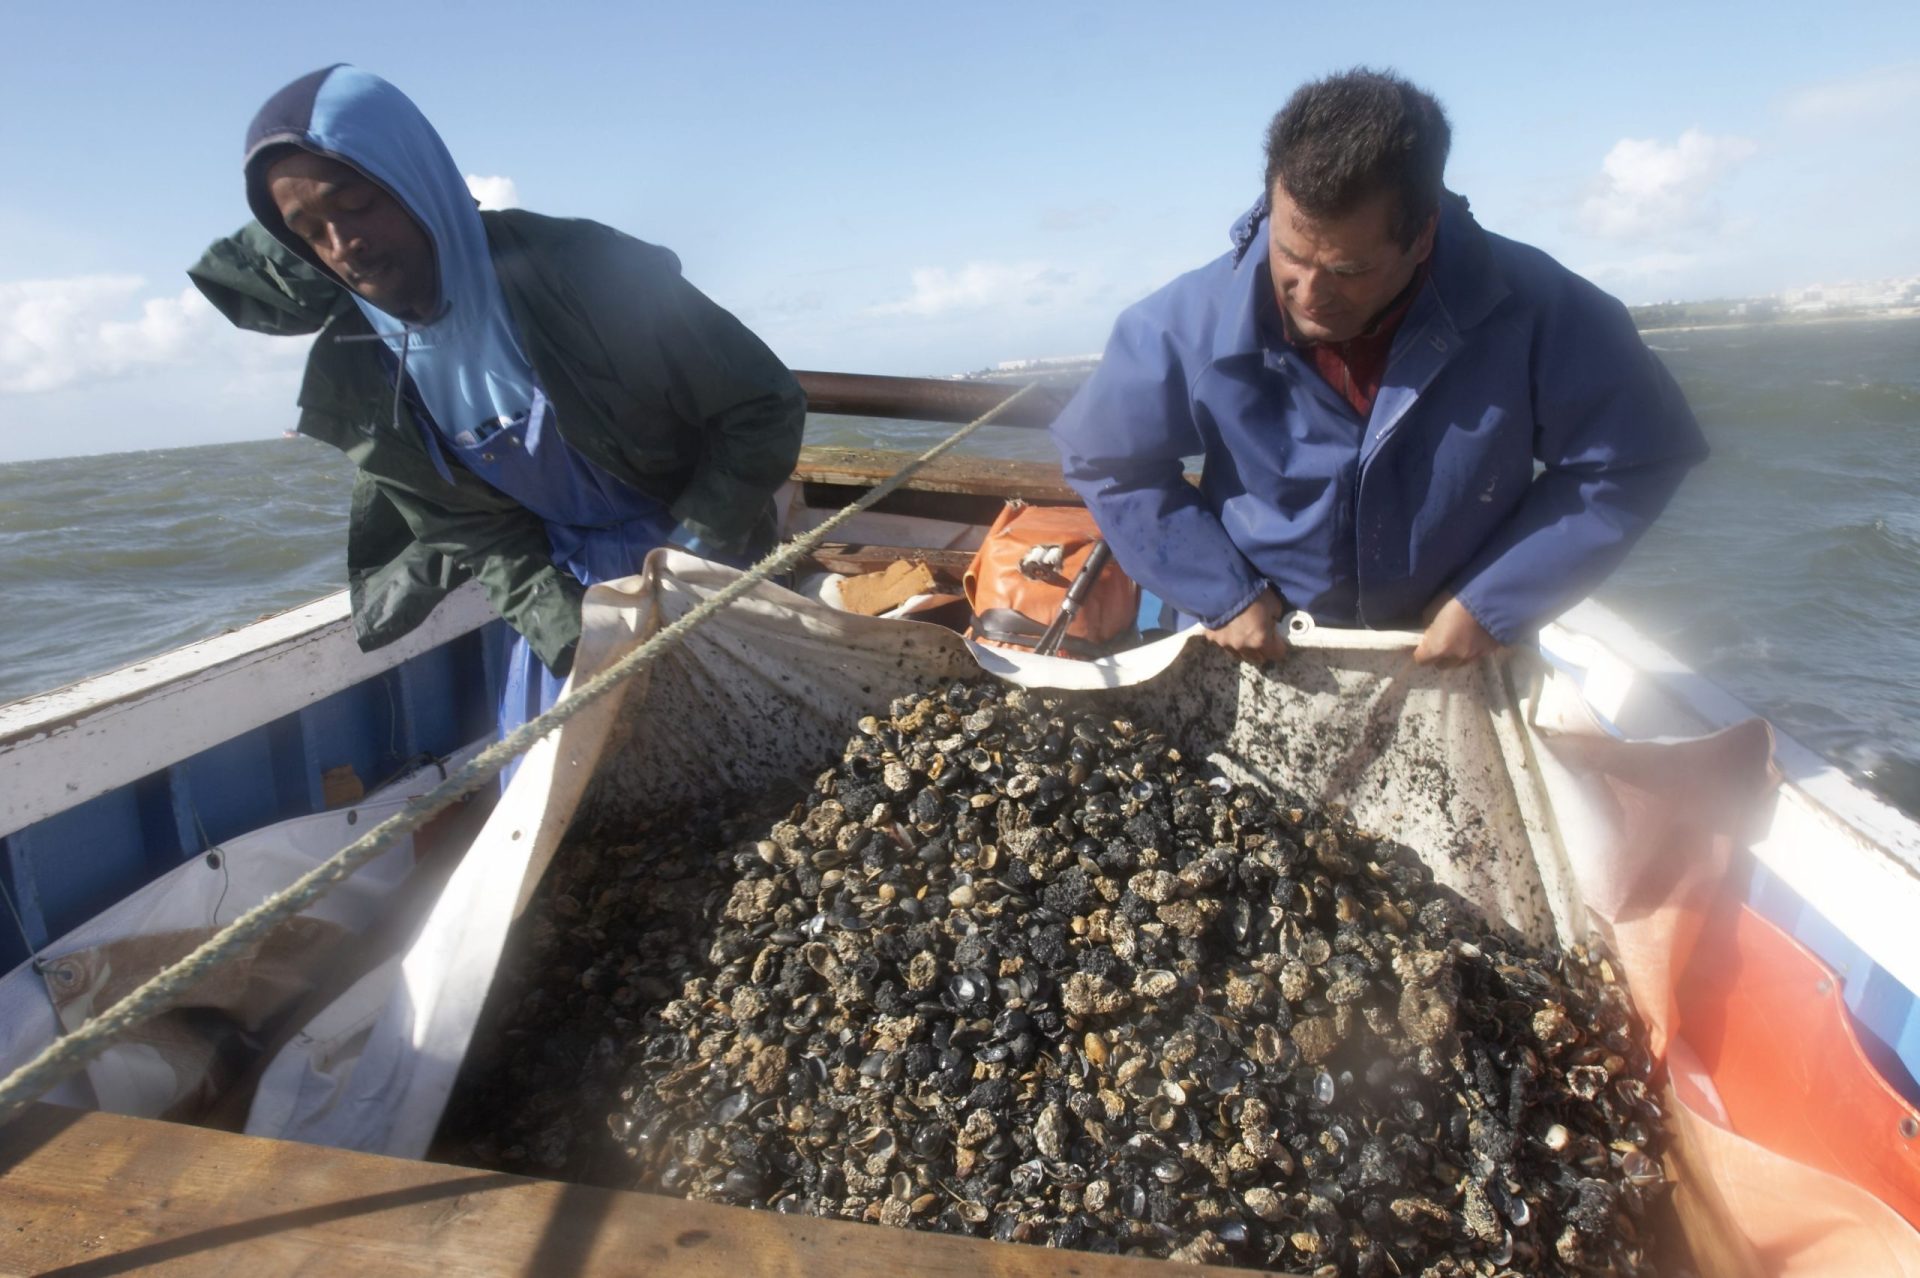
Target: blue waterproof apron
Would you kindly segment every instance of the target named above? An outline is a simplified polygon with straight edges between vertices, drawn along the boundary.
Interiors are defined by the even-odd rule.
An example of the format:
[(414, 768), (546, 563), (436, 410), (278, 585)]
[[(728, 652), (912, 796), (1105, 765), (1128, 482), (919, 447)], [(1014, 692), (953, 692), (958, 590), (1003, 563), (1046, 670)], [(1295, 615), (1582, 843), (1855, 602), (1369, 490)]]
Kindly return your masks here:
[[(421, 432), (437, 468), (451, 480), (448, 456), (543, 520), (549, 538), (552, 562), (586, 585), (638, 573), (649, 551), (667, 544), (676, 524), (666, 505), (606, 473), (568, 446), (554, 425), (554, 408), (537, 388), (528, 414), (448, 436), (427, 412), (409, 382), (405, 392), (414, 411), (430, 428)], [(503, 737), (553, 705), (563, 684), (535, 655), (525, 638), (516, 634), (510, 650), (498, 705), (498, 723)], [(517, 768), (517, 760), (502, 773), (503, 787)]]

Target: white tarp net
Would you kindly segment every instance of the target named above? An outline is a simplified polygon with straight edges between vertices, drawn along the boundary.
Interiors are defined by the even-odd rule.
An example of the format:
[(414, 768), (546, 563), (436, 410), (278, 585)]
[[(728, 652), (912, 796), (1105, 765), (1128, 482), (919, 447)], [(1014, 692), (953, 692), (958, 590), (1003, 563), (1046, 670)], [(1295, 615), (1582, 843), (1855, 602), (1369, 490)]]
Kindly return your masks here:
[[(25, 1064), (63, 1033), (73, 1030), (376, 824), (404, 808), (444, 774), (433, 767), (413, 773), (354, 806), (292, 819), (236, 836), (183, 863), (43, 948), (0, 980), (0, 1077)], [(264, 940), (248, 958), (212, 973), (171, 1009), (121, 1038), (74, 1077), (45, 1095), (49, 1101), (137, 1116), (196, 1118), (242, 1073), (254, 1036), (313, 988), (322, 963), (382, 915), (389, 900), (414, 868), (413, 841), (406, 838)]]

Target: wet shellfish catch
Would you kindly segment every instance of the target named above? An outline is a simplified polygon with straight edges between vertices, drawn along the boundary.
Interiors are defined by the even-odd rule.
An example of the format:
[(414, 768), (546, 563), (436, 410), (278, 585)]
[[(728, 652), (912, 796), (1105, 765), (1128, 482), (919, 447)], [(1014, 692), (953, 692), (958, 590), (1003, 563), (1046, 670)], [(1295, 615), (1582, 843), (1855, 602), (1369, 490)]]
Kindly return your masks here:
[(773, 812), (677, 813), (645, 831), (593, 832), (561, 854), (522, 926), (520, 952), (501, 973), (435, 1156), (736, 1204), (1067, 1247), (1333, 1275), (1649, 1274), (1645, 1209), (1663, 1189), (1650, 1065), (1624, 988), (1604, 961), (1531, 948), (1440, 890), (1414, 854), (1357, 830), (1343, 815), (1228, 782), (1144, 725), (1086, 712), (1076, 699), (974, 683), (902, 699), (858, 724), (839, 763)]

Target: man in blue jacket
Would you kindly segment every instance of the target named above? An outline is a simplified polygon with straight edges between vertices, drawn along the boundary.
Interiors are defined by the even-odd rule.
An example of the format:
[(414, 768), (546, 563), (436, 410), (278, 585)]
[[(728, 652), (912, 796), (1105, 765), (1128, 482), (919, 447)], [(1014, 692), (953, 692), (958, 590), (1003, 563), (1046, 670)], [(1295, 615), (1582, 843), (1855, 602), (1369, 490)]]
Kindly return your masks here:
[[(1451, 130), (1434, 98), (1395, 76), (1358, 69), (1299, 88), (1267, 133), (1266, 196), (1233, 227), (1231, 251), (1122, 312), (1098, 369), (1052, 427), (1068, 480), (1083, 496), (1125, 570), (1239, 656), (1261, 660), (1286, 654), (1277, 620), (1291, 607), (1332, 625), (1425, 626), (1415, 659), (1444, 665), (1468, 662), (1519, 639), (1592, 590), (1624, 557), (1707, 447), (1672, 378), (1643, 344), (1623, 306), (1537, 250), (1483, 231), (1442, 181)], [(1184, 481), (1182, 457), (1205, 454), (1200, 485)]]

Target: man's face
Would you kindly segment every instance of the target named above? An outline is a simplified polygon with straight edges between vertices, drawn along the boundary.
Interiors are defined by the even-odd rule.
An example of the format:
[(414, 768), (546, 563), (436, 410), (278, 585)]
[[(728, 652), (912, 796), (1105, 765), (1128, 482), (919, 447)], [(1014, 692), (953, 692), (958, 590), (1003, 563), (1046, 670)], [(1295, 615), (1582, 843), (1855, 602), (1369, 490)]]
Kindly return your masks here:
[(1269, 226), (1270, 269), (1276, 300), (1297, 336), (1313, 342), (1340, 342), (1362, 334), (1408, 284), (1419, 266), (1431, 253), (1436, 219), (1431, 218), (1410, 247), (1403, 247), (1390, 232), (1395, 197), (1390, 192), (1374, 196), (1344, 217), (1316, 222), (1300, 214), (1281, 183), (1275, 182)]
[(268, 169), (268, 191), (289, 229), (307, 243), (320, 261), (365, 300), (396, 318), (419, 321), (431, 313), (438, 296), (435, 261), (429, 237), (400, 203), (354, 168), (327, 158), (296, 150)]

